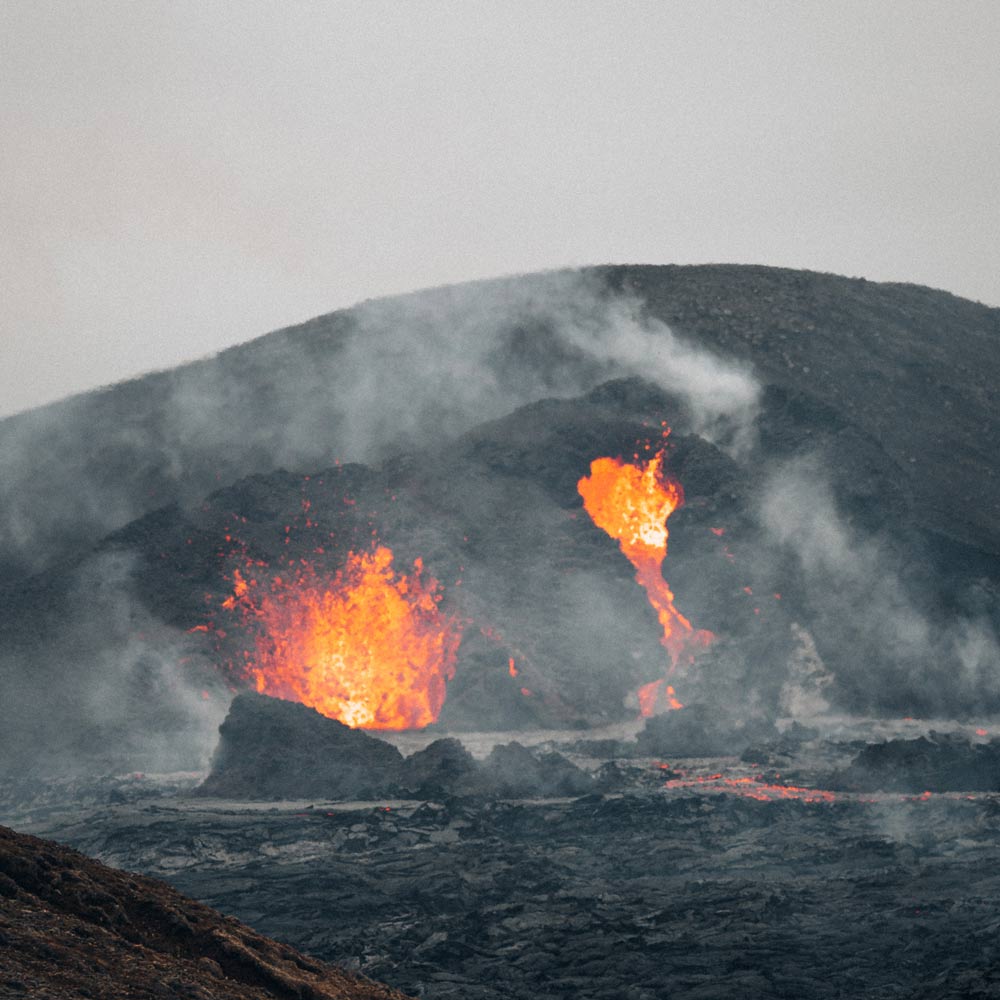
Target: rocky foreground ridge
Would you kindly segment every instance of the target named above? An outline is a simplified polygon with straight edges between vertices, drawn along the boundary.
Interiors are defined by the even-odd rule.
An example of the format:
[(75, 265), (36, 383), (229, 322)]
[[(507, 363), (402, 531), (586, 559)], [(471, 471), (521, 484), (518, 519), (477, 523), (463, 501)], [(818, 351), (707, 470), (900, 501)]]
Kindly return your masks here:
[(188, 898), (158, 880), (113, 869), (66, 847), (0, 827), (0, 997), (38, 1000), (182, 998), (204, 1000), (404, 1000), (402, 993), (352, 975), (258, 934), (239, 921)]

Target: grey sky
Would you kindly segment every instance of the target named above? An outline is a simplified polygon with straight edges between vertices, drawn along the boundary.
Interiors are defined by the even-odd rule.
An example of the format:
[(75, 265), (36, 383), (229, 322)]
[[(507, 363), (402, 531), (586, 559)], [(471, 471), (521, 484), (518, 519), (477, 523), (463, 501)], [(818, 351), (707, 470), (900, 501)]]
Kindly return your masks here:
[(473, 278), (587, 263), (760, 262), (923, 283), (1000, 306), (1000, 2), (875, 0), (810, 2), (550, 2), (240, 3), (3, 0), (0, 14), (0, 414), (194, 357), (365, 298)]

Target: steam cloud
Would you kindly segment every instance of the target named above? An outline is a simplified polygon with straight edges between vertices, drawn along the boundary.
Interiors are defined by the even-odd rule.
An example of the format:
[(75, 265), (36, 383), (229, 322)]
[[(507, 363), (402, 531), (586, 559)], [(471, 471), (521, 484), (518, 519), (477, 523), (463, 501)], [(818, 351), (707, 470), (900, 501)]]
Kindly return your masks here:
[(660, 322), (645, 315), (638, 300), (608, 292), (593, 275), (566, 272), (477, 283), (370, 302), (293, 329), (278, 332), (206, 360), (24, 414), (0, 423), (0, 511), (0, 565), (11, 573), (33, 572), (75, 547), (82, 548), (148, 510), (176, 500), (192, 502), (218, 486), (255, 471), (323, 468), (337, 460), (376, 463), (391, 453), (439, 441), (542, 398), (577, 395), (610, 378), (640, 374), (688, 402), (693, 430), (732, 449), (746, 448), (751, 436), (759, 389), (751, 373), (684, 342)]
[[(146, 512), (171, 502), (191, 502), (247, 474), (282, 467), (313, 471), (339, 460), (375, 464), (395, 453), (429, 446), (542, 398), (576, 396), (613, 377), (640, 375), (677, 397), (685, 407), (688, 428), (735, 452), (749, 447), (760, 388), (750, 372), (684, 342), (632, 297), (610, 292), (593, 274), (557, 273), (446, 288), (373, 302), (271, 335), (206, 360), (23, 414), (0, 423), (0, 586), (17, 587), (24, 575), (86, 552), (98, 539)], [(133, 567), (126, 555), (105, 553), (75, 569), (66, 619), (23, 655), (7, 649), (3, 655), (0, 695), (19, 720), (7, 734), (4, 753), (31, 761), (41, 745), (65, 746), (67, 732), (102, 733), (138, 767), (150, 770), (196, 766), (212, 744), (226, 701), (226, 691), (203, 692), (187, 679), (185, 637), (157, 621), (133, 594)], [(569, 585), (581, 616), (603, 614), (611, 627), (617, 615), (597, 586), (578, 579)], [(552, 585), (546, 569), (538, 586)], [(538, 509), (541, 522), (554, 514)]]
[(98, 759), (106, 770), (172, 771), (198, 768), (206, 765), (231, 696), (221, 683), (205, 682), (211, 671), (199, 671), (200, 683), (194, 684), (194, 672), (185, 671), (188, 654), (184, 635), (155, 619), (133, 596), (134, 559), (126, 552), (106, 552), (71, 573), (62, 617), (38, 637), (37, 647), (22, 659), (5, 650), (0, 663), (5, 714), (4, 765), (25, 776), (56, 770), (63, 774), (93, 768)]
[(862, 707), (884, 709), (905, 705), (929, 716), (990, 710), (1000, 701), (1000, 643), (986, 607), (964, 610), (937, 608), (938, 596), (909, 581), (906, 563), (920, 552), (911, 545), (902, 550), (893, 537), (873, 535), (851, 525), (838, 508), (828, 470), (814, 457), (799, 458), (772, 474), (762, 494), (759, 516), (768, 536), (796, 560), (816, 619), (827, 636), (827, 648), (836, 635), (837, 679), (842, 695)]

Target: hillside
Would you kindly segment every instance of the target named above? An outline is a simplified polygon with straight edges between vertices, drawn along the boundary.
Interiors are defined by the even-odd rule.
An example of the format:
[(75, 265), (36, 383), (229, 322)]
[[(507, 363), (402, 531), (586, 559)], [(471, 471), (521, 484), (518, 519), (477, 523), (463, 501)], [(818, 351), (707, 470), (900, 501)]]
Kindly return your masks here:
[(45, 1000), (182, 997), (204, 1000), (405, 1000), (401, 993), (347, 973), (266, 938), (240, 923), (188, 898), (158, 880), (115, 870), (62, 846), (0, 827), (0, 997)]
[[(537, 399), (585, 391), (606, 378), (644, 373), (643, 358), (614, 355), (607, 307), (623, 289), (640, 296), (645, 316), (660, 320), (689, 341), (750, 366), (762, 383), (779, 386), (830, 407), (845, 423), (880, 442), (899, 469), (923, 527), (994, 555), (1000, 553), (1000, 489), (997, 466), (1000, 419), (1000, 312), (932, 289), (772, 268), (721, 265), (614, 267), (479, 282), (368, 303), (258, 338), (208, 359), (76, 397), (0, 421), (0, 510), (0, 580), (11, 580), (86, 548), (110, 531), (171, 501), (189, 502), (252, 472), (328, 467), (334, 460), (375, 462), (394, 452), (439, 440)], [(588, 342), (573, 336), (576, 327), (586, 329)]]
[[(261, 608), (235, 601), (241, 579), (270, 592), (274, 609), (294, 590), (315, 595), (378, 547), (389, 550), (401, 589), (423, 593), (447, 625), (439, 638), (456, 656), (440, 670), (448, 695), (429, 716), (450, 729), (598, 726), (635, 717), (642, 688), (666, 681), (665, 634), (628, 558), (585, 510), (578, 485), (602, 456), (640, 464), (658, 451), (684, 499), (671, 517), (664, 576), (692, 635), (711, 633), (696, 653), (669, 668), (681, 701), (706, 703), (723, 716), (791, 716), (826, 710), (905, 716), (971, 718), (1000, 712), (1000, 490), (997, 457), (1000, 312), (929, 290), (762, 267), (613, 267), (507, 279), (383, 300), (270, 335), (210, 359), (10, 419), (0, 426), (8, 496), (6, 614), (0, 622), (0, 695), (10, 709), (0, 748), (10, 771), (169, 769), (203, 767), (234, 689), (247, 687), (268, 635)], [(355, 629), (360, 636), (399, 635), (374, 618)], [(302, 663), (302, 650), (284, 635), (289, 662)]]

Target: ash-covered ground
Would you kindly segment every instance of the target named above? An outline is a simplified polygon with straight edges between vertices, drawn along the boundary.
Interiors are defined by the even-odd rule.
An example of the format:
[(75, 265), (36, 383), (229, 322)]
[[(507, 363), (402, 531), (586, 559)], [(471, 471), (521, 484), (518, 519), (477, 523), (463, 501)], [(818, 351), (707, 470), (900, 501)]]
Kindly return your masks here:
[[(813, 729), (782, 723), (771, 737), (725, 757), (649, 756), (656, 745), (681, 750), (671, 726), (626, 725), (591, 733), (461, 734), (481, 770), (495, 765), (514, 737), (530, 758), (580, 767), (590, 785), (582, 795), (552, 797), (541, 776), (520, 777), (519, 798), (494, 785), (461, 785), (461, 774), (441, 761), (420, 780), (438, 781), (438, 794), (353, 801), (278, 798), (272, 782), (264, 799), (220, 799), (197, 793), (205, 774), (123, 776), (94, 783), (9, 787), (0, 821), (71, 845), (114, 866), (161, 877), (182, 891), (318, 958), (345, 965), (417, 997), (438, 998), (799, 998), (804, 997), (955, 998), (1000, 996), (997, 945), (1000, 905), (1000, 742), (968, 726), (929, 735), (925, 724), (826, 719)], [(443, 734), (407, 733), (392, 738), (409, 760)], [(917, 791), (943, 765), (953, 790), (988, 779), (991, 790)], [(395, 759), (379, 749), (367, 779), (399, 781)], [(260, 760), (238, 780), (268, 780), (282, 767), (280, 750), (273, 769)], [(317, 750), (315, 768), (340, 781), (337, 759)], [(864, 767), (867, 743), (876, 746), (881, 762)]]

